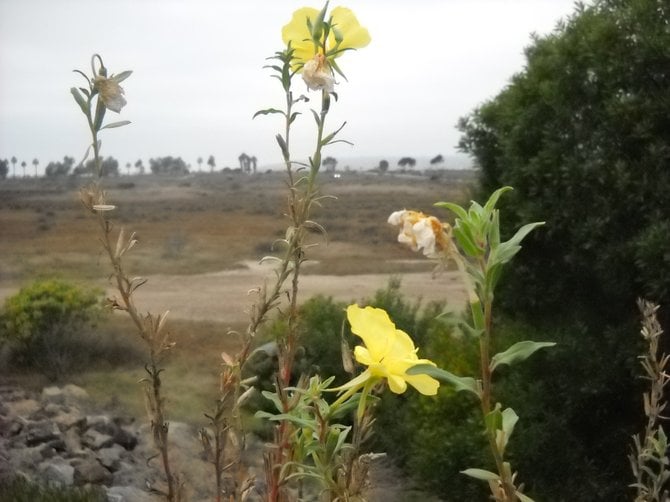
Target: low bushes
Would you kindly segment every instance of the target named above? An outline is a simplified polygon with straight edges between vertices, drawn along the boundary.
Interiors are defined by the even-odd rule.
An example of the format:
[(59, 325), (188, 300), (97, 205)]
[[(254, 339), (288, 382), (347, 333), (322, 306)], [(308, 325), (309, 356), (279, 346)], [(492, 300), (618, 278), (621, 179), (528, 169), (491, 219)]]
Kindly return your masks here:
[(5, 302), (0, 324), (0, 341), (5, 345), (11, 356), (12, 364), (17, 367), (36, 369), (51, 378), (57, 379), (87, 364), (91, 350), (85, 350), (90, 340), (87, 339), (101, 314), (101, 292), (95, 289), (85, 288), (57, 279), (37, 281), (23, 288), (15, 295), (8, 298)]

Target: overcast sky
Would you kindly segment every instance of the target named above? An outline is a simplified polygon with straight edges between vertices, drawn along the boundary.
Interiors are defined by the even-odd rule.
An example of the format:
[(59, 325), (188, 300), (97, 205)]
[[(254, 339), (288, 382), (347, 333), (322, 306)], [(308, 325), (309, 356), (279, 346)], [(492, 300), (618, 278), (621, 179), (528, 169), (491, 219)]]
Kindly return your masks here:
[[(0, 159), (15, 156), (30, 163), (36, 156), (42, 164), (69, 155), (81, 158), (90, 139), (84, 118), (68, 90), (84, 82), (72, 69), (90, 72), (91, 53), (100, 52), (110, 72), (135, 71), (124, 83), (128, 104), (117, 118), (131, 120), (132, 125), (102, 132), (103, 154), (117, 157), (123, 167), (128, 161), (166, 155), (181, 156), (195, 167), (197, 156), (215, 155), (218, 167), (237, 166), (240, 152), (256, 156), (261, 166), (281, 161), (273, 136), (282, 128), (279, 117), (251, 117), (257, 109), (283, 105), (280, 85), (263, 69), (265, 58), (282, 49), (281, 30), (296, 8), (308, 5), (320, 8), (322, 3), (298, 0), (0, 0)], [(559, 19), (573, 13), (574, 0), (345, 0), (330, 3), (352, 8), (373, 39), (367, 48), (343, 55), (338, 62), (348, 78), (336, 87), (340, 98), (328, 119), (332, 129), (347, 120), (342, 136), (355, 146), (336, 145), (325, 153), (340, 158), (454, 155), (459, 134), (455, 126), (457, 119), (497, 93), (524, 64), (523, 50), (530, 42), (530, 33), (550, 33)], [(294, 136), (296, 157), (308, 155), (312, 149), (312, 122), (308, 114)], [(307, 92), (302, 80), (297, 82), (297, 89)]]

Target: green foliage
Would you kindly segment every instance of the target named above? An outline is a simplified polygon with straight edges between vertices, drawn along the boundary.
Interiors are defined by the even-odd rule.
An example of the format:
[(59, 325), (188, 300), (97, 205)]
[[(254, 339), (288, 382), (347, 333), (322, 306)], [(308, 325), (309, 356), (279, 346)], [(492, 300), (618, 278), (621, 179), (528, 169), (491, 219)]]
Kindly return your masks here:
[(6, 299), (0, 327), (0, 341), (6, 342), (15, 357), (15, 363), (20, 366), (36, 368), (51, 377), (57, 378), (72, 370), (76, 364), (81, 342), (86, 330), (91, 328), (100, 313), (100, 291), (84, 288), (56, 279), (37, 281), (23, 288), (16, 294)]
[(87, 488), (45, 486), (30, 482), (20, 477), (17, 477), (4, 482), (0, 482), (0, 500), (4, 501), (19, 502), (105, 502), (107, 499), (103, 489), (97, 487)]
[(637, 411), (640, 405), (640, 380), (636, 378), (636, 339), (622, 348), (620, 341), (634, 327), (624, 326), (604, 330), (596, 336), (585, 327), (532, 326), (523, 322), (503, 319), (497, 321), (497, 334), (502, 345), (529, 338), (549, 338), (557, 342), (552, 350), (540, 351), (528, 360), (510, 370), (504, 367), (498, 368), (497, 397), (518, 412), (520, 420), (508, 447), (516, 469), (522, 473), (527, 492), (538, 500), (629, 500), (632, 479), (626, 457), (630, 450), (631, 424), (637, 422)]
[(342, 359), (342, 335), (347, 343), (351, 343), (352, 338), (348, 328), (344, 323), (346, 316), (346, 303), (334, 301), (331, 297), (317, 295), (306, 301), (301, 307), (300, 319), (305, 329), (304, 341), (307, 360), (312, 369), (324, 378), (335, 376), (334, 386), (343, 384), (351, 378), (344, 370)]
[(657, 0), (638, 0), (631, 2), (601, 0), (591, 7), (581, 7), (550, 36), (536, 38), (526, 51), (527, 65), (504, 91), (461, 122), (463, 149), (474, 155), (481, 169), (483, 190), (488, 191), (505, 183), (516, 187), (504, 209), (510, 227), (529, 220), (547, 220), (546, 229), (529, 238), (523, 253), (523, 265), (511, 271), (505, 282), (514, 295), (507, 295), (506, 301), (526, 311), (530, 309), (539, 314), (571, 312), (586, 304), (593, 314), (608, 322), (617, 322), (634, 313), (635, 299), (645, 292), (654, 293), (654, 300), (664, 305), (670, 304), (668, 267), (667, 240), (657, 238), (670, 225), (670, 150), (667, 139), (670, 128), (670, 102), (667, 98), (670, 58), (670, 8)]
[(659, 0), (599, 0), (591, 7), (578, 6), (573, 16), (547, 37), (536, 37), (526, 52), (527, 64), (504, 91), (460, 122), (464, 135), (460, 146), (475, 157), (481, 169), (482, 189), (487, 192), (502, 184), (516, 187), (502, 202), (504, 236), (525, 221), (546, 220), (546, 227), (528, 237), (514, 265), (502, 278), (496, 301), (517, 319), (526, 318), (532, 325), (518, 324), (536, 339), (556, 340), (557, 347), (507, 373), (502, 367), (499, 398), (514, 408), (522, 419), (510, 447), (523, 480), (540, 499), (563, 500), (620, 500), (629, 498), (631, 477), (626, 460), (630, 436), (640, 428), (639, 394), (633, 360), (638, 352), (636, 297), (649, 296), (666, 311), (670, 305), (670, 256), (667, 249), (670, 230), (670, 150), (667, 139), (670, 131), (670, 71), (670, 9)]

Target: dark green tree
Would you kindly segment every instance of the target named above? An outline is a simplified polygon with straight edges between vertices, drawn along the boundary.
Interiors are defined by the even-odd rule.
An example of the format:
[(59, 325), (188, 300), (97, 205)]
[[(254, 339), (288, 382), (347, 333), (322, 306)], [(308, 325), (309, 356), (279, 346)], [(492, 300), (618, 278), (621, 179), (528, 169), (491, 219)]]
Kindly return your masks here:
[(186, 164), (181, 157), (175, 158), (171, 156), (155, 158), (149, 160), (150, 169), (153, 174), (168, 175), (183, 175), (188, 174), (189, 170)]
[(638, 431), (641, 396), (635, 382), (638, 327), (635, 299), (642, 295), (662, 304), (667, 332), (670, 301), (670, 196), (670, 7), (665, 0), (598, 0), (591, 6), (577, 5), (575, 12), (547, 37), (535, 37), (526, 51), (526, 66), (501, 93), (460, 121), (461, 149), (473, 155), (480, 169), (482, 189), (487, 193), (504, 184), (515, 188), (500, 210), (508, 230), (526, 221), (546, 220), (545, 227), (528, 238), (518, 260), (503, 279), (500, 301), (507, 311), (532, 322), (535, 330), (551, 329), (558, 346), (542, 365), (529, 363), (517, 382), (508, 382), (510, 394), (521, 400), (519, 415), (543, 425), (521, 432), (516, 444), (520, 461), (515, 464), (536, 490), (537, 498), (549, 500), (629, 500), (630, 474), (626, 459), (629, 436)]
[(0, 159), (0, 179), (4, 179), (7, 177), (9, 170), (9, 161), (6, 159)]
[(336, 168), (338, 162), (337, 159), (331, 156), (326, 156), (322, 161), (322, 166), (326, 168), (326, 172), (334, 172)]
[(65, 176), (69, 174), (73, 167), (75, 162), (74, 158), (65, 155), (62, 162), (49, 162), (45, 169), (45, 176), (50, 177)]
[(415, 159), (411, 157), (402, 157), (398, 162), (398, 166), (399, 166), (404, 169), (407, 167), (412, 168), (416, 165), (416, 159)]

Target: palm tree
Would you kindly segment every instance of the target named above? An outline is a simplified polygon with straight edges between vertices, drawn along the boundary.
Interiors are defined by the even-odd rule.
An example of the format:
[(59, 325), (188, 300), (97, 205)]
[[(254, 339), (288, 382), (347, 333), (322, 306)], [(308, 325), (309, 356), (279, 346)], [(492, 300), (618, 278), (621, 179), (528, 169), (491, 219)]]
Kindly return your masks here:
[(25, 170), (27, 165), (26, 161), (22, 161), (21, 163), (22, 171), (23, 175), (22, 173), (23, 178), (25, 178)]
[(198, 171), (201, 171), (201, 167), (203, 162), (203, 158), (202, 157), (198, 157), (197, 159), (197, 163), (199, 167), (198, 166)]
[(13, 176), (15, 179), (16, 175), (16, 168), (17, 158), (14, 156), (12, 156), (11, 161), (13, 169)]
[(38, 168), (39, 160), (36, 158), (34, 158), (32, 162), (33, 165), (35, 169), (35, 177), (38, 177), (37, 166)]
[(253, 172), (255, 175), (257, 168), (257, 158), (254, 156), (253, 156), (249, 158)]
[(213, 171), (215, 167), (215, 159), (213, 155), (210, 155), (208, 159), (207, 163), (210, 167), (210, 172), (214, 172)]
[(131, 164), (130, 162), (127, 162), (126, 165), (128, 176), (130, 176), (130, 172)]
[(144, 168), (143, 163), (141, 159), (138, 159), (135, 164), (135, 166), (137, 169), (139, 174), (142, 175), (144, 174)]

